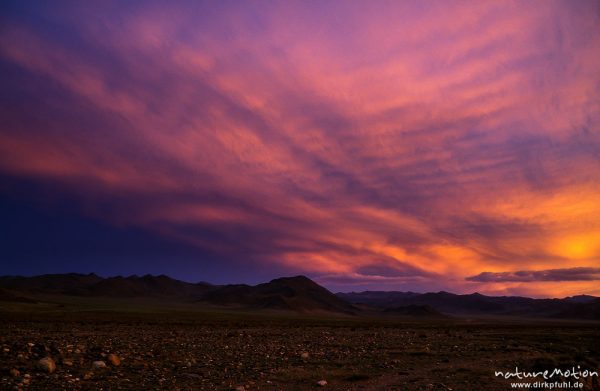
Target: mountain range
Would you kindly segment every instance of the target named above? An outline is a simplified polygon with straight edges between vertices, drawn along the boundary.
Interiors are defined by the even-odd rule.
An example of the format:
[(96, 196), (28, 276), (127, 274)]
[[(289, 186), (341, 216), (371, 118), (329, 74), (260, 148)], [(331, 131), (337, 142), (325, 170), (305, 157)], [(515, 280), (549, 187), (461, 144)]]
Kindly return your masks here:
[(594, 296), (582, 295), (558, 299), (538, 299), (515, 296), (488, 296), (477, 293), (461, 295), (442, 291), (433, 293), (423, 293), (388, 291), (366, 291), (364, 292), (338, 293), (337, 296), (357, 306), (366, 306), (379, 309), (384, 311), (399, 307), (418, 306), (427, 307), (444, 314), (461, 315), (499, 315), (529, 317), (570, 318), (600, 320), (600, 298)]
[(29, 302), (37, 300), (42, 301), (49, 295), (88, 297), (130, 298), (147, 297), (156, 299), (203, 303), (220, 306), (238, 308), (289, 310), (300, 312), (324, 311), (351, 314), (357, 312), (355, 307), (304, 276), (278, 278), (269, 282), (252, 286), (243, 284), (225, 285), (213, 285), (205, 282), (191, 283), (176, 280), (164, 275), (152, 276), (153, 275), (103, 278), (95, 274), (50, 274), (31, 277), (11, 276), (0, 277), (0, 301), (10, 301)]
[(214, 285), (205, 282), (191, 283), (174, 279), (164, 275), (154, 275), (103, 278), (95, 274), (49, 274), (30, 277), (12, 276), (0, 276), (0, 301), (31, 303), (47, 300), (47, 296), (65, 296), (126, 298), (146, 297), (161, 300), (182, 301), (234, 308), (285, 310), (299, 312), (328, 312), (358, 315), (367, 315), (427, 317), (492, 315), (600, 320), (600, 298), (584, 295), (569, 297), (561, 299), (537, 299), (513, 296), (486, 296), (478, 293), (462, 295), (446, 292), (424, 293), (389, 291), (371, 291), (334, 294), (305, 276), (284, 277), (253, 286), (244, 284)]

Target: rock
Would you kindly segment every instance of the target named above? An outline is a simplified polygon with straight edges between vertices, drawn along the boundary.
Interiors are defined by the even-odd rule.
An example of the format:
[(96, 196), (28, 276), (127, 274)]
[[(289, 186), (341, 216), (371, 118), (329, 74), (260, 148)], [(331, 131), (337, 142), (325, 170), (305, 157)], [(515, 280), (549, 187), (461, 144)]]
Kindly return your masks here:
[(92, 372), (87, 372), (83, 375), (83, 379), (86, 380), (88, 380), (92, 378), (93, 374)]
[(92, 363), (92, 367), (95, 369), (104, 368), (106, 368), (106, 363), (104, 361), (98, 360), (99, 361), (95, 361)]
[(317, 382), (317, 385), (321, 387), (324, 387), (328, 384), (326, 380), (321, 380)]
[(238, 386), (235, 389), (235, 391), (246, 391), (246, 388), (242, 385)]
[(19, 377), (20, 375), (20, 371), (17, 369), (14, 368), (10, 370), (10, 375), (13, 377)]
[(46, 345), (42, 344), (35, 344), (33, 345), (35, 346), (31, 347), (31, 351), (34, 355), (41, 356), (47, 356), (47, 353), (51, 351), (50, 350)]
[(69, 359), (67, 359), (62, 361), (62, 364), (70, 367), (73, 366), (73, 361)]
[(310, 356), (308, 352), (302, 352), (300, 356), (303, 360), (307, 360)]
[(193, 373), (182, 373), (182, 377), (183, 376), (191, 378), (200, 379), (203, 377), (201, 375)]
[(119, 366), (121, 362), (120, 357), (115, 354), (110, 353), (107, 357), (108, 362), (114, 366)]
[(48, 373), (53, 373), (56, 369), (56, 365), (53, 359), (49, 357), (41, 358), (38, 362), (38, 367), (42, 370)]

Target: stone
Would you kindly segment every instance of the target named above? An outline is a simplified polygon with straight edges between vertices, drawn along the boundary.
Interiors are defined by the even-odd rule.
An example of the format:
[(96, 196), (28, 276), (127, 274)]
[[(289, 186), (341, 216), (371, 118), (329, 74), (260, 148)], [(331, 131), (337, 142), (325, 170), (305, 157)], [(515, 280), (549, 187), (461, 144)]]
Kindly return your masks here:
[(326, 380), (321, 380), (317, 382), (317, 385), (321, 387), (324, 387), (328, 384)]
[(104, 368), (106, 368), (106, 363), (104, 361), (98, 360), (99, 361), (95, 361), (92, 363), (92, 367), (95, 369)]
[(42, 370), (48, 373), (53, 373), (56, 369), (56, 365), (53, 359), (49, 357), (41, 358), (38, 362), (38, 367)]
[(310, 356), (308, 352), (302, 352), (301, 355), (300, 355), (303, 360), (307, 360)]
[(48, 352), (50, 352), (50, 350), (46, 345), (42, 344), (34, 344), (34, 345), (31, 349), (32, 354), (39, 356), (47, 356)]
[(10, 375), (13, 377), (19, 377), (20, 375), (20, 371), (18, 369), (14, 368), (13, 367), (10, 371)]
[(121, 362), (120, 357), (115, 354), (111, 354), (108, 354), (107, 358), (108, 362), (114, 366), (119, 366)]

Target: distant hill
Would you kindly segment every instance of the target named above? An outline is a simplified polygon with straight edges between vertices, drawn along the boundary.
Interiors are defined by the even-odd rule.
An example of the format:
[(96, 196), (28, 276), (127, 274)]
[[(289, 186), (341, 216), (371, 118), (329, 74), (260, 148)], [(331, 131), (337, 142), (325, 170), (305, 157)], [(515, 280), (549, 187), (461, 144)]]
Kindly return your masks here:
[(593, 296), (582, 295), (560, 299), (536, 299), (516, 296), (512, 297), (504, 296), (500, 297), (488, 296), (477, 293), (465, 295), (460, 295), (444, 292), (418, 294), (411, 292), (378, 292), (366, 291), (364, 292), (338, 293), (338, 297), (356, 305), (366, 305), (384, 310), (397, 307), (418, 306), (427, 306), (441, 313), (456, 315), (504, 315), (534, 317), (540, 317), (600, 320), (599, 311), (600, 299)]
[(596, 320), (600, 320), (600, 298), (596, 298), (592, 300), (587, 300), (583, 302), (577, 302), (571, 305), (567, 308), (556, 314), (555, 317), (559, 318), (568, 319), (578, 318), (583, 319)]
[(141, 277), (134, 276), (126, 277), (115, 277), (104, 279), (93, 285), (90, 289), (90, 295), (97, 296), (130, 297), (143, 297), (147, 296), (166, 297), (199, 297), (214, 286), (206, 283), (189, 283), (174, 279), (164, 275), (154, 276), (150, 275), (146, 275)]
[(320, 310), (332, 312), (353, 313), (356, 309), (351, 305), (308, 278), (304, 276), (277, 278), (272, 281), (254, 286), (242, 285), (228, 285), (211, 290), (201, 297), (203, 301), (221, 305), (241, 305), (249, 307), (292, 310), (302, 312)]
[(14, 276), (4, 276), (0, 277), (0, 287), (7, 289), (31, 293), (59, 294), (76, 295), (82, 295), (86, 293), (89, 287), (103, 280), (102, 278), (94, 274), (84, 274), (71, 273), (67, 274), (48, 274), (30, 277)]
[(84, 274), (70, 273), (68, 274), (50, 274), (31, 277), (11, 276), (0, 277), (0, 287), (14, 291), (32, 294), (55, 294), (75, 296), (135, 297), (177, 297), (200, 296), (213, 286), (205, 283), (189, 283), (173, 279), (164, 275), (157, 276), (147, 275), (140, 277), (136, 276), (103, 278), (93, 274)]
[(0, 288), (0, 302), (11, 302), (32, 303), (36, 303), (36, 301), (32, 299), (20, 296), (10, 291)]
[(588, 303), (593, 302), (599, 299), (599, 298), (594, 296), (588, 295), (575, 295), (577, 296), (573, 296), (565, 298), (565, 300), (574, 303)]
[(526, 317), (541, 317), (561, 319), (575, 319), (600, 320), (600, 298), (587, 295), (582, 295), (558, 299), (536, 299), (524, 297), (503, 297), (486, 296), (478, 293), (463, 295), (441, 292), (429, 293), (369, 291), (334, 294), (305, 276), (286, 277), (253, 286), (243, 284), (227, 285), (213, 285), (206, 283), (190, 283), (174, 279), (164, 275), (154, 275), (103, 278), (95, 274), (70, 274), (49, 274), (31, 277), (13, 276), (0, 276), (0, 302), (42, 302), (50, 295), (61, 295), (85, 297), (138, 298), (148, 297), (160, 300), (179, 301), (191, 303), (200, 303), (237, 308), (286, 310), (298, 312), (331, 312), (351, 314), (376, 314), (421, 317), (434, 317), (446, 315), (504, 315)]
[(136, 276), (103, 278), (94, 274), (50, 274), (31, 277), (11, 276), (0, 277), (0, 301), (35, 301), (25, 296), (62, 295), (88, 297), (103, 297), (122, 298), (145, 297), (164, 298), (197, 302), (203, 302), (218, 305), (248, 308), (290, 310), (300, 312), (322, 311), (348, 313), (354, 313), (356, 308), (306, 277), (302, 276), (280, 278), (256, 286), (242, 285), (213, 285), (205, 283), (190, 283), (177, 280), (164, 275), (157, 276), (147, 275), (140, 277)]
[(405, 316), (418, 317), (445, 317), (445, 316), (431, 307), (427, 305), (408, 305), (398, 307), (386, 308), (383, 312), (387, 314), (401, 315)]
[(388, 291), (365, 291), (363, 292), (337, 293), (336, 295), (340, 298), (348, 302), (359, 304), (371, 305), (379, 307), (392, 307), (401, 301), (409, 297), (421, 295), (418, 293), (410, 292)]

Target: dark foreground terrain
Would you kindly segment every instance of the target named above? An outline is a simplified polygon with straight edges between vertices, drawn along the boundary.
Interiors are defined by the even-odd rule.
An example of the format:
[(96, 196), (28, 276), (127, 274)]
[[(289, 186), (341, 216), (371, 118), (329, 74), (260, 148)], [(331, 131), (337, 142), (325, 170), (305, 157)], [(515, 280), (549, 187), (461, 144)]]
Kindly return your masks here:
[[(549, 321), (519, 321), (509, 318), (480, 320), (455, 318), (423, 319), (398, 316), (376, 317), (345, 315), (294, 314), (270, 311), (245, 312), (212, 308), (176, 307), (145, 302), (124, 304), (88, 300), (83, 302), (44, 304), (18, 303), (0, 304), (0, 389), (58, 390), (75, 389), (262, 390), (294, 390), (317, 389), (346, 390), (510, 390), (510, 381), (494, 377), (494, 370), (539, 370), (577, 367), (598, 370), (600, 361), (600, 329), (597, 323), (581, 323)], [(50, 356), (57, 365), (52, 374), (38, 366), (39, 359)], [(597, 378), (583, 382), (587, 390), (598, 389)], [(94, 361), (102, 361), (107, 366), (94, 368)], [(318, 384), (322, 379), (328, 383), (323, 386)]]

